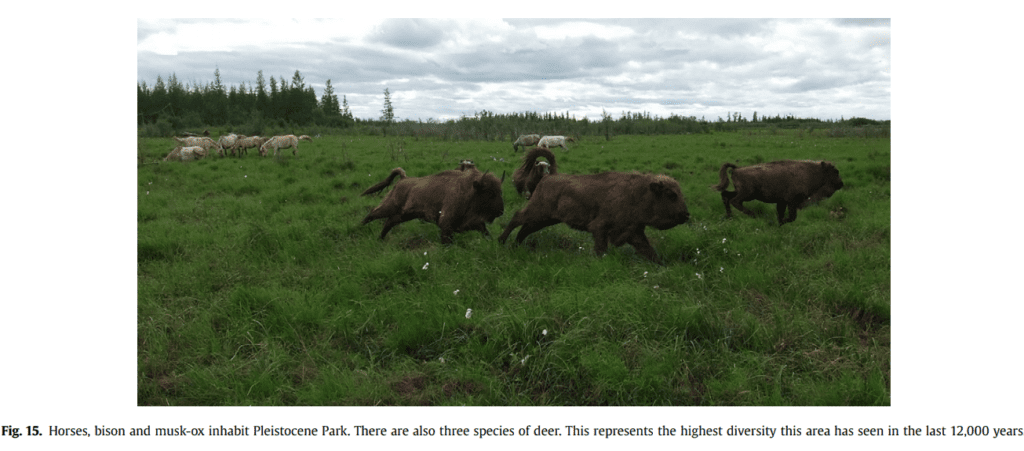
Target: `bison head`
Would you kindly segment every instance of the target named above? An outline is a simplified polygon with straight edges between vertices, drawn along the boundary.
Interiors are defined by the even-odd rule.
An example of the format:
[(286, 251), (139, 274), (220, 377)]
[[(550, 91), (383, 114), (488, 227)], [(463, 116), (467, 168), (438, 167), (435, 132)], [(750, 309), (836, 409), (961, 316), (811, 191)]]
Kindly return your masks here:
[(479, 215), (482, 219), (488, 223), (493, 222), (495, 218), (502, 216), (504, 212), (504, 205), (501, 186), (503, 182), (504, 176), (500, 181), (492, 174), (488, 173), (484, 173), (477, 179), (473, 181), (473, 193), (471, 198), (469, 211), (473, 214)]
[(819, 164), (824, 178), (824, 183), (806, 200), (797, 208), (803, 208), (808, 205), (813, 204), (823, 199), (830, 197), (838, 190), (843, 188), (844, 184), (837, 168), (831, 162), (823, 161)]
[(648, 185), (649, 193), (652, 197), (650, 208), (651, 216), (647, 224), (661, 230), (665, 230), (688, 221), (689, 215), (681, 189), (677, 181), (667, 176), (658, 175)]

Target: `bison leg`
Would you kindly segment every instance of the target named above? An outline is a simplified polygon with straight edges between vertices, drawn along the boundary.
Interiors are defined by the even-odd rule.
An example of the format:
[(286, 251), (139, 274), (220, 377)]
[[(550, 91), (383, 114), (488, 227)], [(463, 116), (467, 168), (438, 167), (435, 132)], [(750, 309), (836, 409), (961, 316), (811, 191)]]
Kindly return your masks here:
[[(747, 215), (751, 217), (757, 216), (751, 211), (741, 204), (746, 200), (746, 196), (741, 196), (738, 191), (731, 194), (726, 202), (727, 214), (728, 217), (729, 206), (735, 206), (738, 210)], [(722, 194), (724, 201), (726, 198), (726, 194), (724, 191)]]
[(383, 240), (390, 230), (394, 227), (401, 223), (407, 221), (400, 215), (395, 215), (390, 217), (386, 220), (381, 232), (380, 239)]
[(516, 212), (511, 220), (504, 230), (498, 239), (500, 243), (504, 244), (511, 233), (514, 229), (525, 223), (524, 218), (523, 210), (521, 210)]
[(607, 231), (602, 228), (603, 227), (592, 227), (590, 230), (593, 236), (594, 242), (594, 250), (595, 254), (599, 257), (603, 255), (607, 252), (608, 238)]
[(638, 254), (657, 264), (662, 265), (664, 264), (650, 243), (644, 232), (642, 230), (638, 233), (634, 233), (627, 238), (627, 242), (632, 245)]
[(490, 237), (490, 235), (489, 231), (486, 226), (486, 224), (481, 223), (476, 229), (480, 231), (484, 237)]
[[(781, 202), (777, 204), (777, 215), (780, 226), (786, 223), (795, 221), (799, 203), (789, 203)], [(784, 219), (784, 213), (788, 205), (789, 211), (789, 217)]]
[(449, 245), (453, 243), (453, 237), (454, 231), (449, 228), (442, 228), (440, 232), (440, 240), (443, 245)]
[(734, 191), (722, 191), (721, 195), (725, 209), (727, 218), (731, 218), (731, 209), (730, 202), (732, 198), (736, 196), (737, 193)]
[(527, 223), (523, 225), (516, 237), (517, 243), (521, 244), (526, 238), (526, 237), (535, 232), (552, 225), (558, 224), (561, 221), (555, 220), (549, 220), (545, 221)]
[(514, 216), (512, 220), (506, 227), (503, 231), (501, 235), (499, 235), (498, 240), (503, 245), (512, 231), (513, 230), (520, 225), (519, 218), (520, 216), (518, 211)]

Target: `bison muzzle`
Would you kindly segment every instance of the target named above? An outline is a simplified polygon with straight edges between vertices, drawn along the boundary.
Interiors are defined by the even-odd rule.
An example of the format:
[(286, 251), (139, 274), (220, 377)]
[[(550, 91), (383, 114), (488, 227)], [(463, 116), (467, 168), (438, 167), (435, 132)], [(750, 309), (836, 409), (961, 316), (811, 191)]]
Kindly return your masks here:
[(527, 236), (543, 228), (563, 222), (574, 229), (590, 232), (594, 237), (596, 255), (605, 254), (609, 240), (615, 247), (628, 243), (634, 247), (638, 254), (658, 264), (662, 263), (645, 234), (645, 227), (649, 226), (664, 230), (686, 222), (689, 214), (678, 182), (669, 176), (634, 173), (609, 172), (591, 175), (552, 174), (541, 179), (526, 206), (515, 214), (499, 238), (503, 244), (515, 228), (522, 226), (515, 240), (521, 244)]
[(425, 177), (407, 177), (402, 168), (394, 168), (385, 180), (367, 189), (361, 195), (367, 195), (383, 190), (398, 176), (399, 181), (379, 205), (362, 220), (362, 225), (378, 219), (387, 218), (379, 238), (384, 239), (388, 232), (398, 224), (415, 219), (419, 219), (438, 225), (440, 229), (440, 236), (442, 244), (450, 244), (454, 233), (478, 229), (485, 237), (490, 235), (486, 226), (504, 213), (501, 184), (504, 178), (499, 181), (493, 174), (480, 172), (473, 167), (466, 170), (449, 170)]
[[(746, 201), (753, 200), (776, 204), (777, 215), (780, 226), (786, 223), (795, 221), (798, 209), (828, 197), (844, 186), (837, 169), (832, 162), (824, 161), (796, 160), (781, 160), (757, 165), (739, 167), (731, 163), (723, 164), (719, 173), (720, 183), (711, 187), (716, 190), (720, 191), (727, 217), (731, 217), (731, 205), (752, 218), (755, 214), (741, 204)], [(729, 183), (726, 171), (732, 167), (732, 182), (736, 191), (725, 191)], [(788, 207), (789, 211), (788, 219), (784, 214)]]

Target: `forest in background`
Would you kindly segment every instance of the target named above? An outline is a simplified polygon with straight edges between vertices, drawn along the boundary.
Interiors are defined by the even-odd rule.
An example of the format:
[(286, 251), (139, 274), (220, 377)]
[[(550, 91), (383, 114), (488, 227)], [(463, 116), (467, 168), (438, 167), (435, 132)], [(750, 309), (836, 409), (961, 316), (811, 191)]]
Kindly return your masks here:
[(749, 119), (735, 111), (711, 121), (703, 117), (673, 115), (662, 117), (645, 112), (623, 111), (618, 118), (604, 111), (600, 120), (578, 119), (568, 113), (539, 112), (519, 112), (500, 114), (484, 110), (456, 119), (396, 120), (389, 90), (385, 88), (380, 118), (357, 118), (353, 116), (344, 95), (339, 99), (329, 78), (319, 99), (313, 87), (307, 84), (298, 69), (289, 82), (283, 77), (265, 77), (262, 70), (258, 72), (255, 84), (223, 86), (218, 68), (214, 73), (214, 80), (204, 85), (196, 82), (184, 84), (173, 73), (165, 80), (160, 75), (151, 87), (144, 80), (137, 85), (138, 100), (137, 105), (139, 137), (168, 137), (212, 128), (251, 136), (273, 134), (278, 130), (301, 130), (307, 134), (325, 133), (330, 134), (429, 137), (458, 140), (513, 141), (519, 134), (530, 133), (583, 136), (643, 135), (708, 133), (720, 131), (734, 131), (752, 128), (826, 130), (829, 136), (890, 137), (890, 122), (854, 117), (840, 120), (775, 116), (760, 116), (755, 111)]

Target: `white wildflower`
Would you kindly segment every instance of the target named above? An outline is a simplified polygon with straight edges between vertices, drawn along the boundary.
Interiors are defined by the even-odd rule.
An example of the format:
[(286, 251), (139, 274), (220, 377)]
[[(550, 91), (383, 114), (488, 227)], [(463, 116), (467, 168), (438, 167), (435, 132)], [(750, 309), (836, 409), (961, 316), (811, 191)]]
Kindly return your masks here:
[(702, 279), (702, 275), (699, 273), (695, 273), (695, 275), (696, 275), (698, 279)]
[(454, 290), (453, 295), (457, 295), (458, 294), (460, 290), (459, 289), (455, 289), (457, 290)]
[(424, 256), (428, 255), (427, 254), (426, 250), (424, 253)]
[(643, 278), (644, 277), (646, 278), (648, 274), (648, 273), (646, 270), (643, 274)]
[(148, 196), (149, 192), (149, 191), (147, 191), (146, 193)]
[(439, 358), (440, 363), (445, 363), (445, 359), (442, 357)]
[(428, 269), (429, 263), (428, 261), (422, 268), (424, 270)]
[(726, 241), (726, 238), (723, 238), (722, 241), (723, 245)]
[(530, 356), (531, 355), (527, 355), (522, 359), (521, 360), (521, 364), (525, 364), (525, 362)]
[(542, 329), (542, 335), (546, 336), (548, 332), (547, 331), (545, 328), (543, 331)]
[(472, 315), (472, 309), (470, 308), (468, 308), (466, 313), (465, 316), (468, 319), (470, 319)]
[(724, 271), (724, 267), (720, 267), (720, 273), (723, 273)]
[(659, 287), (660, 286), (656, 285), (652, 287), (655, 289), (658, 289)]

